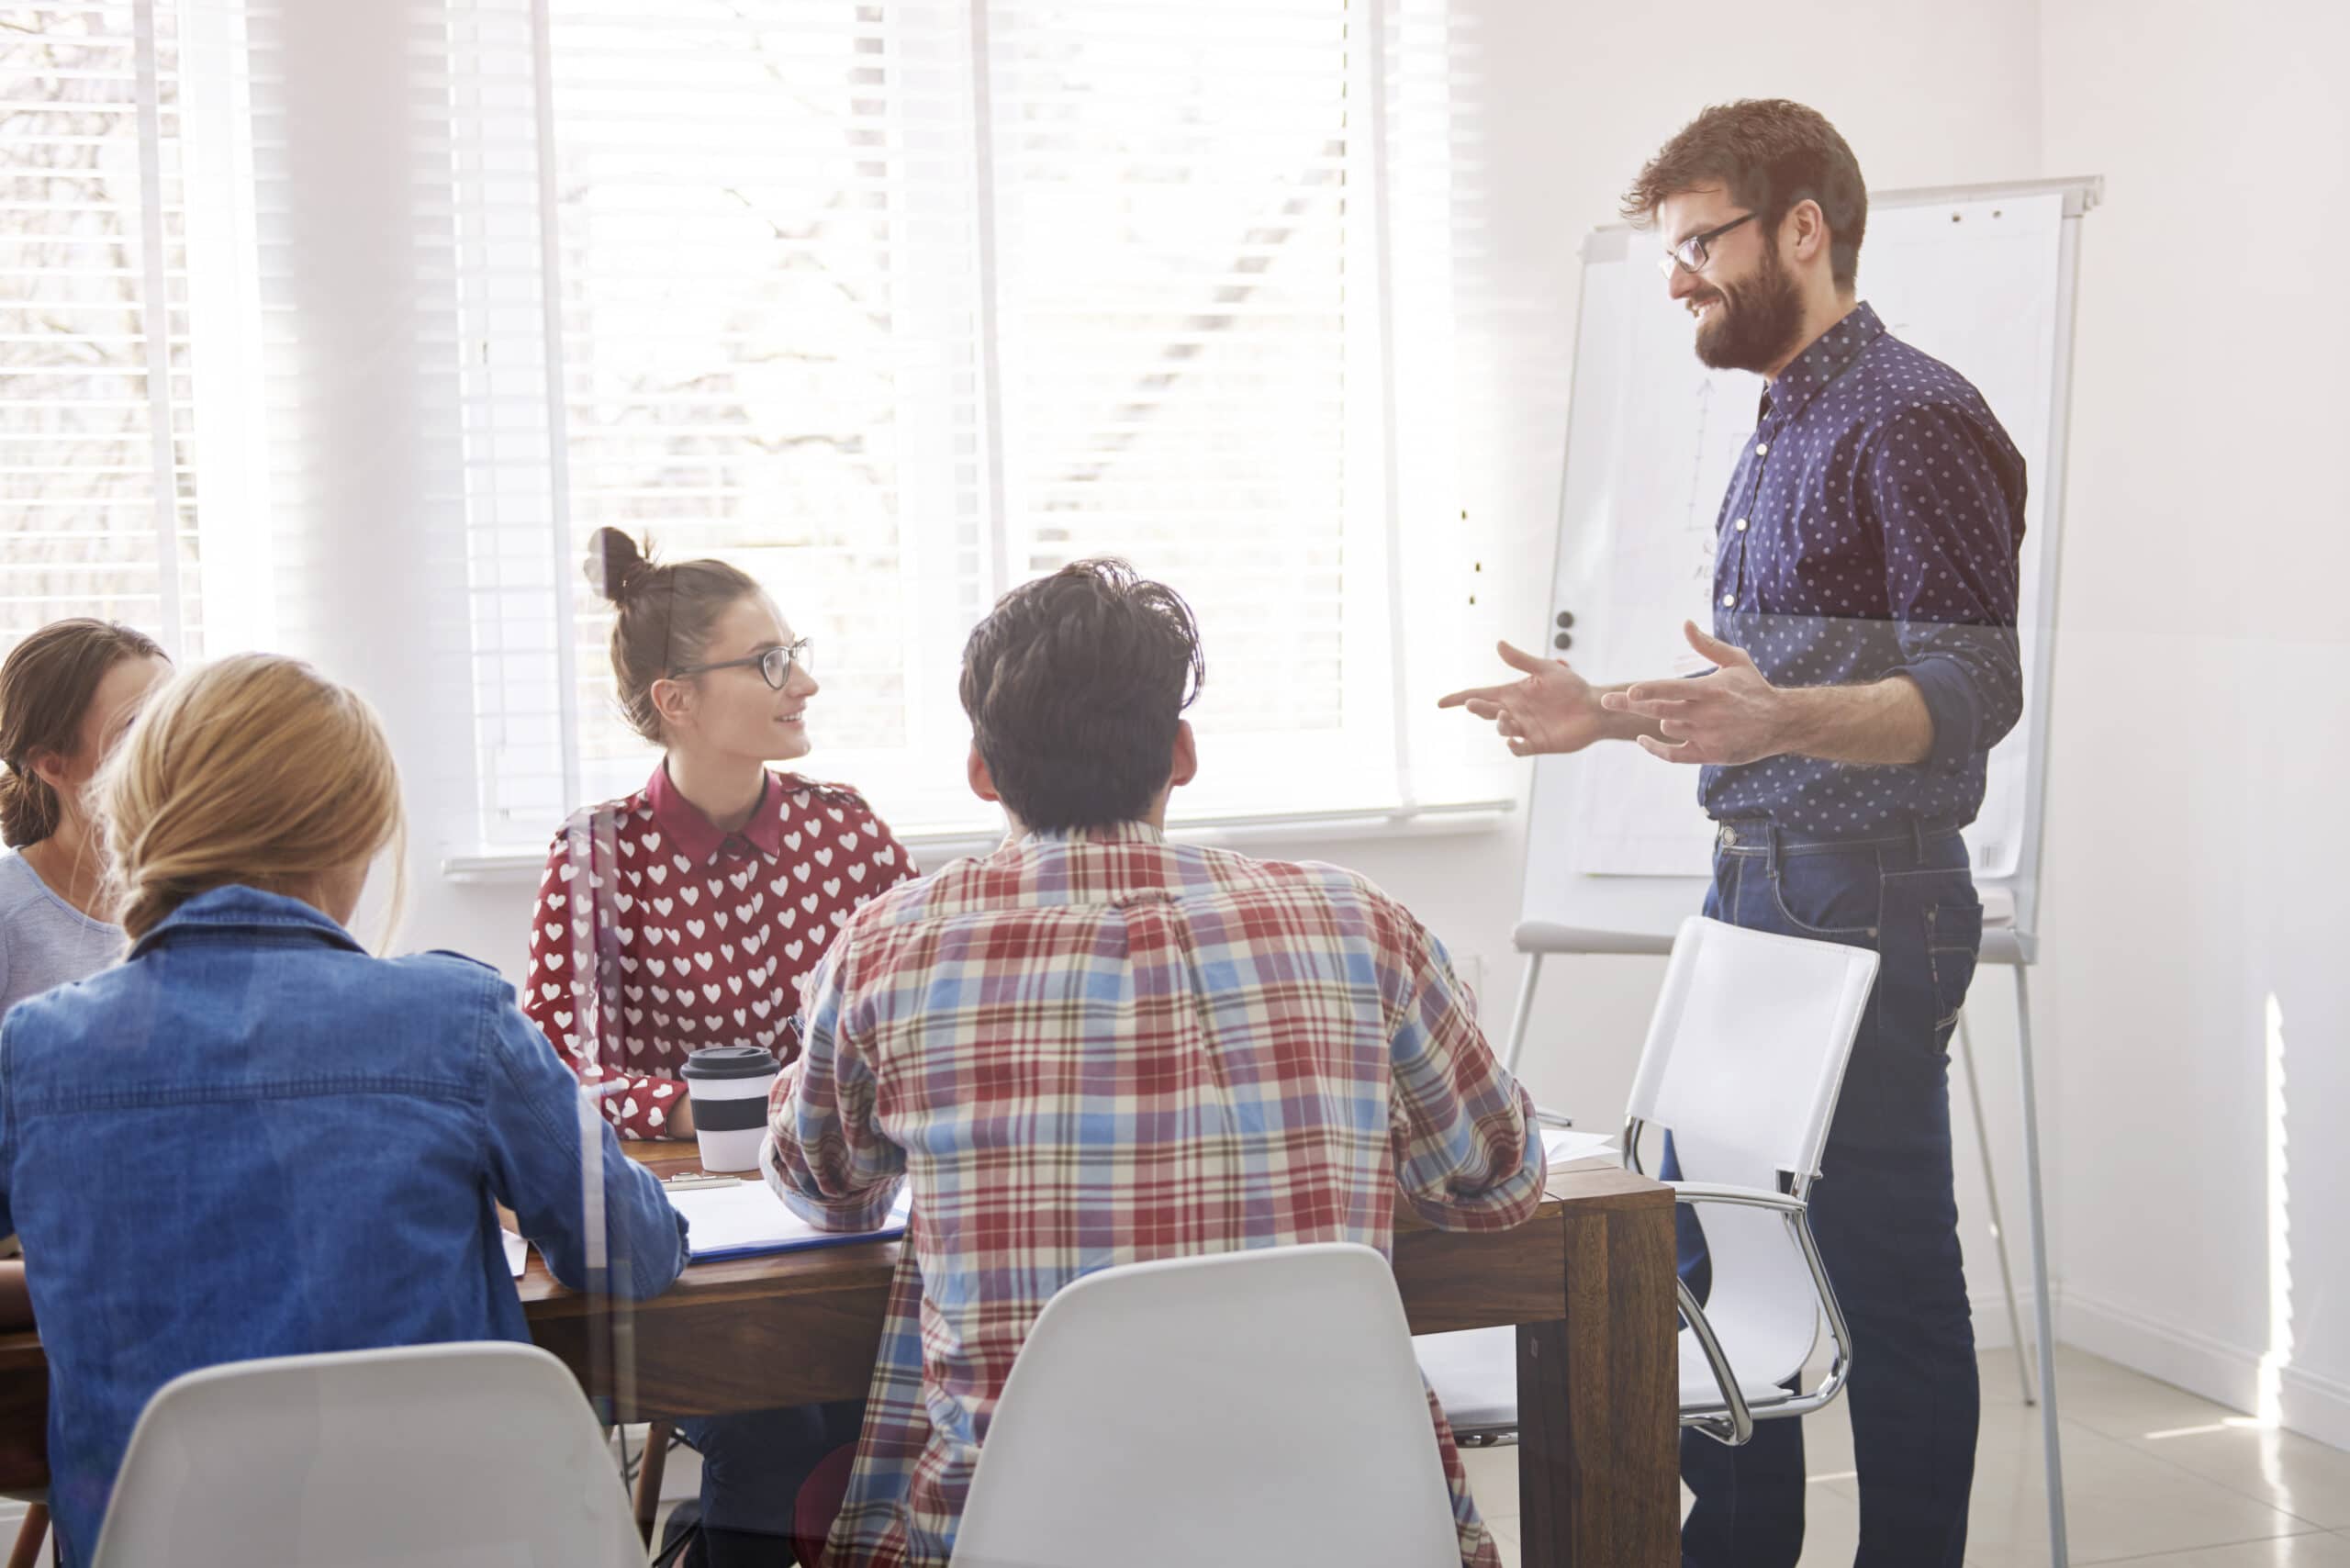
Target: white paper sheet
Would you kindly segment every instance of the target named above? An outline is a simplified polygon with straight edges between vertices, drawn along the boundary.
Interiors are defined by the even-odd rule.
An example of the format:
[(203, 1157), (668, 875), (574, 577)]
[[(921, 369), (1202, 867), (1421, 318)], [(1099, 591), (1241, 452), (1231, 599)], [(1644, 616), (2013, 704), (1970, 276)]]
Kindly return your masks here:
[(1554, 1170), (1575, 1161), (1593, 1158), (1619, 1159), (1619, 1149), (1614, 1137), (1608, 1135), (1572, 1129), (1545, 1127), (1542, 1132), (1549, 1170)]
[(902, 1191), (885, 1227), (870, 1233), (845, 1234), (818, 1230), (793, 1214), (761, 1181), (750, 1180), (730, 1186), (689, 1189), (669, 1193), (670, 1204), (689, 1221), (688, 1247), (692, 1260), (786, 1251), (902, 1235), (907, 1217), (911, 1189)]

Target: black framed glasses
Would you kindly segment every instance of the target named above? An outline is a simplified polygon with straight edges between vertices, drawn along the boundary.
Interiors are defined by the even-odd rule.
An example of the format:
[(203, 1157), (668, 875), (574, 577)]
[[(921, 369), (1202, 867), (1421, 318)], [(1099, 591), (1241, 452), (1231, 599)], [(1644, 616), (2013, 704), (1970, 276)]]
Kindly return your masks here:
[(1660, 271), (1669, 278), (1676, 269), (1693, 274), (1699, 272), (1708, 263), (1710, 243), (1754, 218), (1758, 214), (1750, 212), (1717, 227), (1692, 236), (1672, 248), (1659, 262)]
[(681, 678), (725, 668), (755, 666), (770, 689), (779, 691), (785, 688), (794, 668), (812, 673), (811, 640), (804, 638), (789, 645), (771, 647), (759, 654), (737, 659), (682, 666), (671, 672), (672, 678)]

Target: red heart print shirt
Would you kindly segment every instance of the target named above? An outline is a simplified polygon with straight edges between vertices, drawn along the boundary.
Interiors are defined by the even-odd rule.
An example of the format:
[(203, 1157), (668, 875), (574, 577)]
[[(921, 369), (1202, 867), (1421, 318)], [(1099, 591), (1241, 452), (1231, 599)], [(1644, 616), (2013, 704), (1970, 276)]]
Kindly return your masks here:
[(798, 1056), (800, 989), (847, 914), (916, 872), (911, 857), (860, 795), (846, 788), (772, 771), (751, 817), (738, 833), (723, 833), (671, 785), (664, 763), (636, 794), (578, 812), (554, 838), (534, 908), (523, 1008), (585, 1084), (607, 1086), (602, 1109), (622, 1138), (666, 1137), (671, 1110), (686, 1092), (678, 1073), (689, 1051), (711, 1045), (759, 1045), (788, 1063)]

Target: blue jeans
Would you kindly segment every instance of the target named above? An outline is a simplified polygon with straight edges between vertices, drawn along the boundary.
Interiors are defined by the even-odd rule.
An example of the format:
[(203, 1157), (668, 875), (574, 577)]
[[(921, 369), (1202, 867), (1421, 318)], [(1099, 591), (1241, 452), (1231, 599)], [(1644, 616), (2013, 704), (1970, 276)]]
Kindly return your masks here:
[(790, 1537), (799, 1491), (811, 1472), (835, 1448), (856, 1441), (865, 1406), (860, 1399), (687, 1419), (678, 1423), (679, 1432), (703, 1458), (700, 1492), (701, 1521), (706, 1528), (783, 1538)]
[[(1798, 842), (1764, 823), (1739, 822), (1721, 836), (1706, 913), (1742, 927), (1869, 947), (1880, 954), (1879, 974), (1855, 1040), (1810, 1206), (1812, 1228), (1853, 1338), (1852, 1369), (1845, 1395), (1853, 1431), (1862, 1519), (1856, 1568), (1961, 1568), (1979, 1416), (1977, 1366), (1955, 1214), (1946, 1050), (1977, 961), (1982, 920), (1964, 845), (1954, 830), (1901, 828), (1882, 837), (1831, 845)], [(1697, 1499), (1683, 1530), (1684, 1568), (1794, 1568), (1802, 1548), (1806, 1477), (1800, 1420), (1758, 1422), (1751, 1442), (1733, 1449), (1690, 1431), (1681, 1440), (1683, 1476)], [(1676, 1211), (1681, 1273), (1702, 1301), (1708, 1284), (1706, 1244), (1695, 1210)], [(1668, 1138), (1663, 1173), (1679, 1170)]]

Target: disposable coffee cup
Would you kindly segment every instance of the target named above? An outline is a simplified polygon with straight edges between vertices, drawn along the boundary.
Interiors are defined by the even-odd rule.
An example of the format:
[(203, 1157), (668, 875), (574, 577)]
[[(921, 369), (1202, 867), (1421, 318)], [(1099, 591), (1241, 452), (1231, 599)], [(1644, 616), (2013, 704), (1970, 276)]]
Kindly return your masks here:
[(690, 1052), (683, 1068), (703, 1170), (716, 1172), (748, 1171), (756, 1168), (759, 1147), (766, 1128), (768, 1095), (780, 1070), (776, 1057), (765, 1048), (745, 1045), (699, 1048)]

